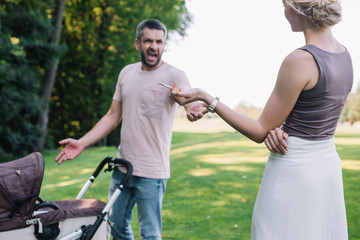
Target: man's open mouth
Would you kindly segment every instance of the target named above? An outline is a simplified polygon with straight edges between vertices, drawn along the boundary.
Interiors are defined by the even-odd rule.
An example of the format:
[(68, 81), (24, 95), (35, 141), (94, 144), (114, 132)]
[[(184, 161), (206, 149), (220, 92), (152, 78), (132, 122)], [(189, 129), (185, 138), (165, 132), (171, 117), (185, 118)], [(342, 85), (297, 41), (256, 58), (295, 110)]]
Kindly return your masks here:
[(152, 51), (148, 51), (147, 53), (147, 57), (150, 62), (153, 62), (157, 60), (158, 56), (158, 54), (157, 53)]

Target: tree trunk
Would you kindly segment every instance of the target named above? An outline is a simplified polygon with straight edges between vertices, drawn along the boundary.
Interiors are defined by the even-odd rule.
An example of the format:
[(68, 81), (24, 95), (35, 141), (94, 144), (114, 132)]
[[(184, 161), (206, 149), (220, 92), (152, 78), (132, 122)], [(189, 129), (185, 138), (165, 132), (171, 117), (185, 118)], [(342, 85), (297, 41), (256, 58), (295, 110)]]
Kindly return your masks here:
[[(45, 100), (45, 106), (42, 113), (40, 114), (38, 119), (37, 124), (40, 128), (42, 132), (42, 135), (38, 142), (36, 149), (38, 151), (42, 151), (44, 148), (45, 140), (47, 131), (48, 121), (48, 116), (49, 106), (51, 94), (54, 84), (59, 60), (56, 60), (46, 71), (44, 82), (42, 89), (41, 97)], [(66, 0), (58, 0), (55, 12), (55, 18), (53, 23), (54, 25), (54, 34), (52, 40), (51, 38), (51, 43), (58, 45), (60, 40), (61, 30)]]

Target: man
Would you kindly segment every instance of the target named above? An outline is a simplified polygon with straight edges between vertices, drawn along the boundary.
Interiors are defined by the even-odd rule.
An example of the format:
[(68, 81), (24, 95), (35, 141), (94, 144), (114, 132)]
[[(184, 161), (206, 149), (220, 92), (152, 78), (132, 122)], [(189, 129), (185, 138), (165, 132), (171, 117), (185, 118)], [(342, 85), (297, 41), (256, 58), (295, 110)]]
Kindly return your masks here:
[[(114, 240), (121, 239), (134, 239), (130, 223), (132, 218), (132, 209), (137, 203), (140, 233), (143, 240), (160, 240), (162, 225), (161, 206), (166, 187), (166, 182), (170, 175), (170, 164), (169, 159), (173, 122), (178, 104), (170, 96), (170, 90), (157, 83), (161, 82), (171, 86), (176, 81), (181, 89), (191, 88), (189, 82), (184, 72), (164, 62), (161, 58), (166, 42), (167, 29), (160, 21), (153, 19), (148, 19), (138, 25), (136, 33), (135, 46), (140, 54), (141, 62), (128, 65), (120, 73), (112, 103), (108, 112), (88, 133), (78, 140), (72, 139), (65, 139), (58, 143), (66, 145), (56, 158), (59, 165), (64, 161), (77, 157), (87, 147), (97, 142), (114, 130), (122, 119), (121, 142), (117, 156), (131, 162), (133, 166), (133, 176), (116, 202), (110, 212), (109, 217), (114, 224), (112, 228), (112, 233)], [(200, 119), (207, 111), (203, 103), (197, 102), (185, 106), (188, 118), (191, 122)], [(109, 195), (111, 195), (121, 181), (124, 175), (117, 167), (113, 173), (112, 179), (110, 183)]]

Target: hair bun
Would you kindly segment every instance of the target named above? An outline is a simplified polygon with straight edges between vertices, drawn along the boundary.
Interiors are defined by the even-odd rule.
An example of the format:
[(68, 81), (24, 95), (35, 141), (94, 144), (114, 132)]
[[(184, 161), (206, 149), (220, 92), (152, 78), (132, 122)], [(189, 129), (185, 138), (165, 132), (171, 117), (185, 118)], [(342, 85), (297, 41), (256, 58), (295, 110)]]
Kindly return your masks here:
[(287, 4), (289, 4), (295, 11), (304, 16), (312, 23), (317, 27), (322, 28), (335, 25), (341, 21), (342, 15), (342, 8), (339, 0), (286, 0)]

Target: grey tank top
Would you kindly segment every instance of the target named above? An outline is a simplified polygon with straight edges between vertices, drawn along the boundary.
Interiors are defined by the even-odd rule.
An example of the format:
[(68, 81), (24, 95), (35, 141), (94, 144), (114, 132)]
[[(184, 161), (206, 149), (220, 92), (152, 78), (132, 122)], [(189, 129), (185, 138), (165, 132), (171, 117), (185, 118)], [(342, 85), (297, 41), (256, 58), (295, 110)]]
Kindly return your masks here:
[(353, 82), (353, 67), (350, 54), (347, 50), (340, 53), (333, 53), (322, 50), (313, 45), (307, 45), (299, 49), (309, 52), (314, 58), (317, 63), (319, 70), (319, 78), (317, 84), (311, 89), (306, 91), (302, 91), (293, 109), (281, 128), (291, 136), (295, 136), (301, 138), (311, 140), (324, 140), (333, 137), (336, 127), (349, 93), (351, 90)]

